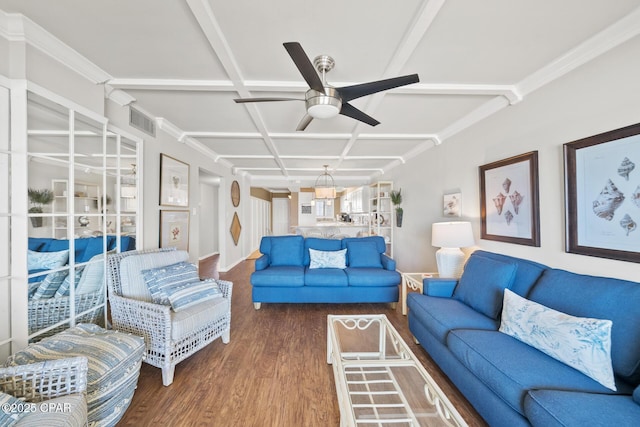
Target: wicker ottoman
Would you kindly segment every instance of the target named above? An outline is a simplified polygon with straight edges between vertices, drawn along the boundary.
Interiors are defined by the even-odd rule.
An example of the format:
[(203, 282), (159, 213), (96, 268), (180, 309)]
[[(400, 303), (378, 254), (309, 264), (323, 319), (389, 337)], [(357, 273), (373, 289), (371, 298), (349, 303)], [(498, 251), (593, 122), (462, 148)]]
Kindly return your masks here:
[(9, 357), (7, 365), (22, 365), (40, 361), (78, 356), (85, 356), (88, 360), (87, 389), (87, 402), (89, 426), (114, 426), (121, 418), (131, 402), (137, 383), (145, 348), (144, 340), (140, 337), (115, 331), (109, 331), (93, 324), (81, 324), (33, 344)]

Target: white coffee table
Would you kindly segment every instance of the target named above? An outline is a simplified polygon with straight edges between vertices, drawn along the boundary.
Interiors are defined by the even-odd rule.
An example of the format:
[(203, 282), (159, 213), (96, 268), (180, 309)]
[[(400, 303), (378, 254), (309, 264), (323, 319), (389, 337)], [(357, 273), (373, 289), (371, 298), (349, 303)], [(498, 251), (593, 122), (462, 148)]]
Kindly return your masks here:
[(462, 427), (467, 425), (456, 409), (415, 356), (385, 315), (329, 315), (327, 334), (327, 361), (333, 368), (340, 411), (341, 426), (455, 426)]

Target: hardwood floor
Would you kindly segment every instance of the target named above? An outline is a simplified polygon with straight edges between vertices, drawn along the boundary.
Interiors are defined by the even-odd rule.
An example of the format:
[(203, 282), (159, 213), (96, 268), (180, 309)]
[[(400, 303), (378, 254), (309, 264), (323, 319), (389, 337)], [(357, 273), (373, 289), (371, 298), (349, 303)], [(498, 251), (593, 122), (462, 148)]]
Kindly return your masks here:
[(248, 259), (227, 273), (221, 273), (221, 278), (234, 282), (232, 301), (231, 340), (227, 345), (218, 340), (176, 366), (174, 383), (168, 387), (163, 387), (160, 369), (143, 364), (137, 390), (131, 404), (118, 426), (283, 426), (339, 426), (339, 412), (332, 369), (326, 362), (326, 314), (383, 313), (387, 316), (456, 407), (470, 426), (486, 426), (482, 419), (435, 365), (421, 347), (415, 344), (408, 329), (407, 318), (401, 315), (400, 303), (395, 311), (388, 304), (263, 304), (260, 310), (254, 310), (251, 300), (251, 287), (249, 281), (254, 261)]

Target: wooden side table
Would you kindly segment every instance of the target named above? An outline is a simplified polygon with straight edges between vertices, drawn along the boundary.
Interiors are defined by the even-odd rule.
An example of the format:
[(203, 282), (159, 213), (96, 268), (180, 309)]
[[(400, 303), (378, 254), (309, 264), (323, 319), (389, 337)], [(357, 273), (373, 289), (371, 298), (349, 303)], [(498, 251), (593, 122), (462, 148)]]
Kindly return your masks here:
[(431, 272), (423, 273), (402, 273), (402, 293), (401, 297), (402, 301), (402, 314), (407, 316), (407, 306), (406, 302), (408, 289), (409, 288), (414, 291), (423, 292), (423, 279), (430, 277), (438, 277), (438, 273)]

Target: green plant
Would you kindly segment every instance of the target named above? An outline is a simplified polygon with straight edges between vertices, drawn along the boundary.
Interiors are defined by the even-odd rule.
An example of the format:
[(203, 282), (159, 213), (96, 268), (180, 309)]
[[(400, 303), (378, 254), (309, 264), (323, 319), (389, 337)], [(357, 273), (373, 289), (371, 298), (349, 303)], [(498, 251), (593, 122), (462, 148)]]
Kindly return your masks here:
[(34, 205), (29, 210), (30, 213), (43, 213), (43, 206), (49, 204), (54, 200), (55, 196), (52, 190), (46, 189), (39, 190), (30, 188), (29, 187), (28, 192), (29, 201)]
[(392, 204), (396, 207), (396, 212), (398, 209), (403, 210), (400, 206), (402, 202), (402, 196), (401, 189), (399, 190), (393, 190), (390, 192), (390, 196)]

